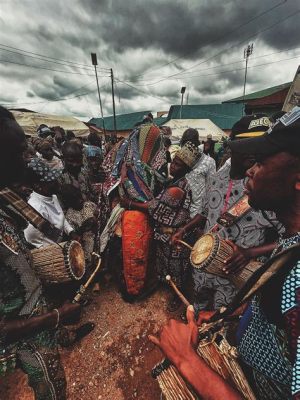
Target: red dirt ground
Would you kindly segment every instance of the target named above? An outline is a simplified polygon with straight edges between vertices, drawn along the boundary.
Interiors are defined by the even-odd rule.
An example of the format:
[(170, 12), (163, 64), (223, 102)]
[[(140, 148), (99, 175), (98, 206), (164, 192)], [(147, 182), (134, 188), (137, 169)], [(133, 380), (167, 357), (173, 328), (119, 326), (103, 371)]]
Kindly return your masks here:
[[(148, 339), (148, 334), (156, 332), (169, 318), (175, 316), (166, 312), (167, 293), (161, 289), (144, 301), (134, 304), (125, 303), (112, 284), (108, 282), (101, 290), (101, 294), (93, 299), (93, 303), (84, 309), (81, 322), (92, 321), (96, 323), (94, 331), (79, 344), (71, 350), (62, 350), (61, 355), (67, 378), (69, 400), (132, 400), (136, 399), (145, 400), (160, 400), (160, 391), (157, 383), (151, 376), (151, 368), (163, 358), (160, 352)], [(0, 399), (11, 400), (33, 400), (33, 394), (27, 383), (27, 376), (18, 370), (0, 382)]]

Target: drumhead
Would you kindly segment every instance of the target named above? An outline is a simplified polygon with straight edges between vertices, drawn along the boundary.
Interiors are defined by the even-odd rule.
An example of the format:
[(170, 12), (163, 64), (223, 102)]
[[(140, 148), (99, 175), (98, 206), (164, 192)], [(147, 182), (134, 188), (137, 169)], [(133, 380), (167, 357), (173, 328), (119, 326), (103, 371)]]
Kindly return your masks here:
[(68, 265), (70, 272), (75, 280), (78, 280), (82, 278), (85, 272), (85, 258), (83, 249), (80, 243), (76, 241), (70, 241), (72, 242), (68, 242), (67, 250), (68, 256)]
[(215, 236), (214, 236), (210, 234), (205, 234), (195, 243), (191, 252), (190, 258), (193, 265), (198, 266), (207, 260), (207, 259), (211, 254), (215, 244)]

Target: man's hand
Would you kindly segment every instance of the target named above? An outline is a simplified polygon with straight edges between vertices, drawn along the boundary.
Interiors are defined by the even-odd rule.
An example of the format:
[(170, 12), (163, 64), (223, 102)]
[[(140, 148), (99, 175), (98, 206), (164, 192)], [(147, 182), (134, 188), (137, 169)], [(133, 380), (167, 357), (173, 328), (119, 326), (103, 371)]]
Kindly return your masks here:
[(191, 353), (195, 353), (195, 349), (197, 344), (198, 330), (194, 316), (194, 311), (193, 306), (189, 306), (186, 313), (188, 324), (184, 324), (178, 321), (170, 320), (167, 325), (164, 326), (158, 338), (154, 336), (150, 335), (149, 340), (159, 347), (167, 357), (175, 366), (179, 366), (181, 362), (186, 361)]
[(75, 231), (71, 231), (69, 235), (70, 240), (72, 240), (76, 241), (81, 242), (81, 237), (79, 233)]
[(80, 320), (81, 306), (77, 303), (65, 303), (63, 306), (58, 309), (59, 313), (60, 322), (65, 325), (71, 325), (76, 323)]
[(181, 240), (182, 240), (183, 236), (184, 236), (185, 230), (184, 228), (179, 228), (176, 232), (176, 233), (172, 235), (170, 242), (171, 242), (171, 245), (179, 245), (178, 241)]
[(234, 273), (245, 267), (249, 262), (251, 258), (249, 250), (238, 246), (230, 240), (226, 240), (226, 241), (233, 249), (233, 253), (230, 257), (225, 260), (225, 265), (223, 269), (225, 273), (230, 274)]
[(204, 323), (208, 322), (211, 317), (216, 313), (215, 309), (214, 311), (200, 311), (197, 322), (197, 325), (200, 326)]

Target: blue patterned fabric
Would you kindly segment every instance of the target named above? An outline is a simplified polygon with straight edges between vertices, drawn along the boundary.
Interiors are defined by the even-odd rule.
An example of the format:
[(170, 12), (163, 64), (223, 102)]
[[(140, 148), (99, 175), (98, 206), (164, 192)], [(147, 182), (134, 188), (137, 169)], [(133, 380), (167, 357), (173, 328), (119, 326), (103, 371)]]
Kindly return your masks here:
[[(283, 341), (284, 334), (271, 325), (267, 320), (260, 308), (258, 302), (257, 296), (251, 303), (252, 318), (239, 344), (238, 349), (243, 361), (248, 365), (272, 379), (285, 385), (290, 385), (292, 378), (292, 367), (290, 362), (287, 357), (282, 355), (282, 348), (288, 344)], [(280, 343), (279, 338), (282, 338)]]

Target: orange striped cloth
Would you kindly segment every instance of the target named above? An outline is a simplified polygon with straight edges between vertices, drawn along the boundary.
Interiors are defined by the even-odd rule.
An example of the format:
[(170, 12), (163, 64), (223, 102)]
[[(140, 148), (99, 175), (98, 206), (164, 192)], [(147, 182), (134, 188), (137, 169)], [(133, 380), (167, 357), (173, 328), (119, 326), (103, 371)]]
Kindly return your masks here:
[(124, 276), (126, 284), (127, 292), (132, 295), (136, 295), (140, 294), (144, 286), (149, 259), (149, 252), (153, 234), (152, 229), (150, 225), (148, 216), (140, 211), (125, 211), (122, 216), (122, 240), (123, 260)]

